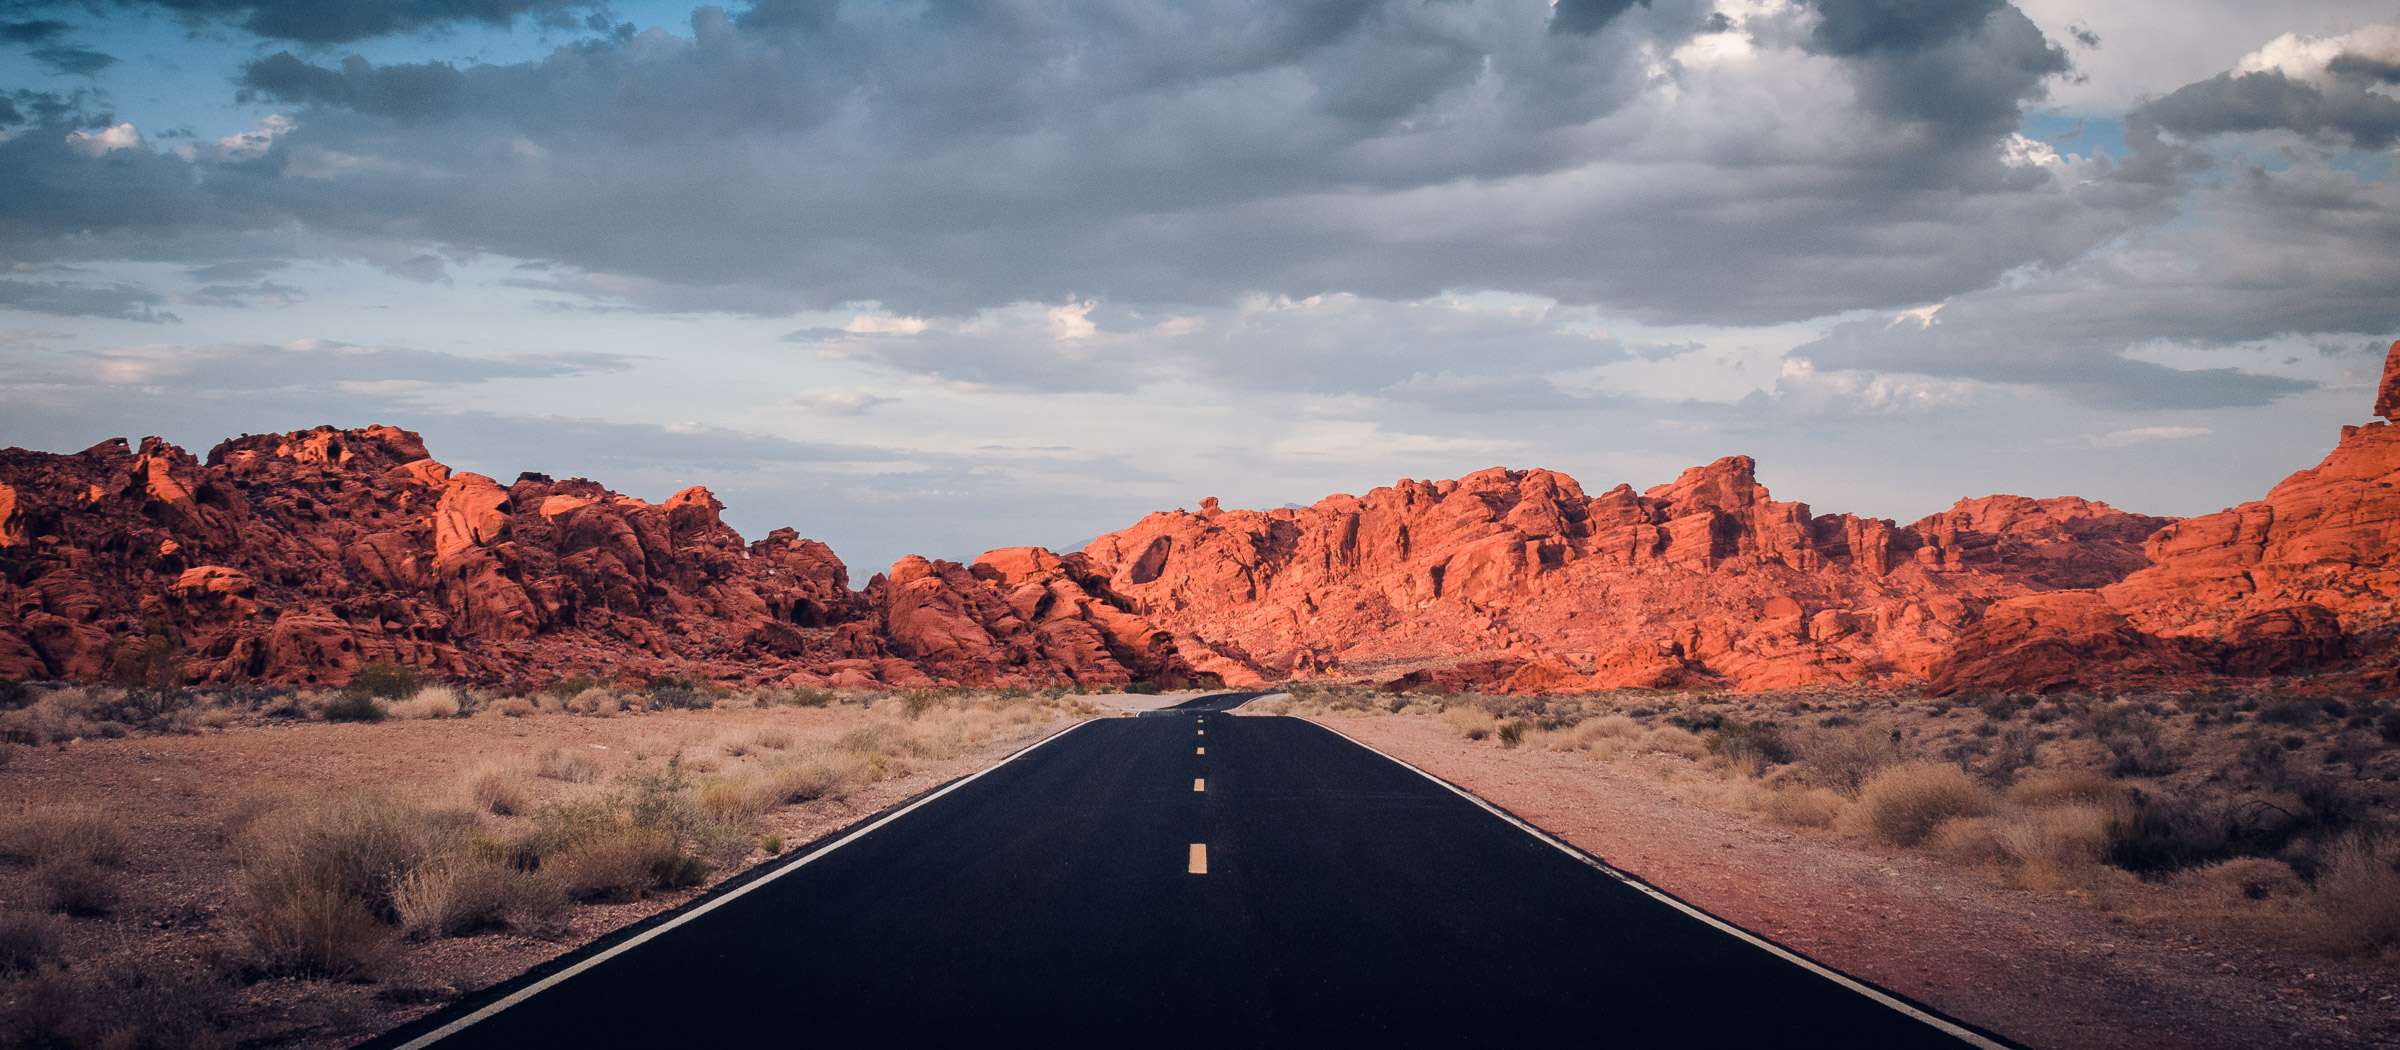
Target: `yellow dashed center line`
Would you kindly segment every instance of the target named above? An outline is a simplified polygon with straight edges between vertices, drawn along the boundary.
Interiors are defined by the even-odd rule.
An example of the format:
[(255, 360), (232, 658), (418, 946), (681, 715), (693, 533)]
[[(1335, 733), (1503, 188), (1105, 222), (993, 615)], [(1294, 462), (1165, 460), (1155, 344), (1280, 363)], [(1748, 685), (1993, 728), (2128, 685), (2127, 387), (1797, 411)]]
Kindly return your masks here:
[(1203, 778), (1195, 778), (1193, 790), (1196, 792), (1201, 792), (1205, 790), (1205, 782)]
[(1205, 755), (1205, 747), (1200, 747), (1196, 749), (1196, 754)]
[(1190, 845), (1189, 859), (1187, 872), (1194, 874), (1207, 874), (1207, 852), (1205, 844), (1195, 843)]

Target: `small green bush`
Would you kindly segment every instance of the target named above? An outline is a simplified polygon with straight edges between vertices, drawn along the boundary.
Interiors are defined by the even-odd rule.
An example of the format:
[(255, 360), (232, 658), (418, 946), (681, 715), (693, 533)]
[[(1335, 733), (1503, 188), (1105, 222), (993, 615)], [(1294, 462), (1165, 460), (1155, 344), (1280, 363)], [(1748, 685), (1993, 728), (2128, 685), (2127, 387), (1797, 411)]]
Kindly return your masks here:
[(1161, 690), (1156, 682), (1138, 681), (1128, 684), (1123, 691), (1128, 694), (1141, 695), (1157, 695)]
[(762, 850), (770, 856), (778, 856), (787, 847), (786, 838), (781, 832), (769, 832), (760, 836), (759, 843)]
[(383, 706), (376, 703), (376, 698), (370, 693), (345, 691), (330, 701), (324, 709), (324, 717), (329, 722), (345, 722), (374, 723), (382, 721), (388, 716)]
[(387, 700), (399, 700), (415, 695), (423, 683), (422, 673), (416, 668), (387, 661), (374, 661), (363, 666), (354, 674), (344, 690), (346, 696), (381, 698)]

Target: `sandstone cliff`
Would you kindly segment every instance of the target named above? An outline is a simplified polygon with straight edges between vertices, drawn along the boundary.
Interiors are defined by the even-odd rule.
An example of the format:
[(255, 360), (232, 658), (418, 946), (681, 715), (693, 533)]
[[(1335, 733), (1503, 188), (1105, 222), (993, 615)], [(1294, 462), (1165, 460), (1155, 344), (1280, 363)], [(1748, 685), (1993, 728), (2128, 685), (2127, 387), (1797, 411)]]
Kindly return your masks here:
[(464, 680), (540, 679), (574, 673), (689, 674), (733, 681), (864, 687), (945, 682), (977, 685), (1115, 683), (1190, 675), (1170, 640), (1081, 586), (1072, 559), (1048, 558), (1001, 583), (952, 564), (910, 559), (855, 593), (833, 551), (784, 528), (750, 544), (719, 520), (720, 504), (700, 487), (653, 505), (584, 481), (525, 475), (509, 486), (435, 462), (414, 433), (381, 427), (246, 437), (222, 443), (203, 461), (157, 439), (109, 442), (73, 455), (0, 451), (0, 676), (91, 679), (107, 674), (112, 653), (129, 639), (170, 627), (183, 638), (199, 681), (341, 682), (367, 660), (399, 660)]
[[(201, 681), (341, 682), (366, 660), (398, 659), (462, 680), (493, 682), (595, 672), (834, 686), (1115, 684), (1212, 678), (1234, 685), (1321, 675), (1521, 692), (1623, 687), (1769, 688), (1831, 682), (1929, 680), (1934, 690), (2055, 688), (2108, 681), (2163, 683), (2337, 669), (2370, 686), (2390, 687), (2400, 594), (2400, 426), (2345, 427), (2337, 450), (2253, 503), (2178, 523), (2076, 498), (1984, 497), (1906, 525), (1773, 500), (1746, 457), (1727, 457), (1640, 493), (1623, 484), (1594, 496), (1558, 472), (1491, 469), (1451, 481), (1408, 481), (1298, 509), (1163, 511), (1066, 555), (1031, 547), (991, 550), (969, 566), (909, 557), (853, 592), (834, 552), (785, 528), (746, 544), (699, 487), (653, 505), (584, 481), (524, 475), (511, 485), (443, 467), (414, 434), (386, 427), (242, 437), (197, 458), (160, 441), (110, 442), (72, 455), (0, 450), (0, 676), (98, 679), (116, 651), (154, 631), (175, 631)], [(2400, 412), (2400, 343), (2393, 344), (2377, 412)]]
[[(2214, 676), (2252, 677), (2327, 668), (2358, 660), (2360, 684), (2388, 689), (2395, 684), (2390, 665), (2400, 599), (2400, 429), (2387, 421), (2342, 427), (2339, 444), (2317, 467), (2289, 476), (2261, 500), (2176, 523), (2153, 534), (2144, 545), (2151, 566), (2096, 589), (2024, 597), (1997, 605), (1934, 669), (1933, 688), (1944, 692), (1973, 687), (2040, 689), (2106, 679), (2159, 681)], [(2374, 412), (2388, 420), (2400, 411), (2400, 341), (2390, 349)]]
[(1553, 472), (1489, 470), (1445, 482), (1406, 481), (1359, 496), (1335, 495), (1304, 509), (1229, 512), (1208, 499), (1198, 512), (1155, 513), (1130, 529), (1098, 538), (1082, 552), (1137, 612), (1269, 677), (1408, 672), (1403, 681), (1516, 691), (1714, 685), (1751, 689), (1836, 681), (1919, 678), (1990, 603), (2026, 593), (2116, 581), (2147, 564), (2140, 543), (2166, 522), (2078, 499), (1982, 498), (1907, 526), (1848, 515), (1813, 515), (1806, 504), (1775, 501), (1756, 480), (1751, 459), (1730, 456), (1639, 494), (1626, 485), (1588, 497), (1573, 479)]

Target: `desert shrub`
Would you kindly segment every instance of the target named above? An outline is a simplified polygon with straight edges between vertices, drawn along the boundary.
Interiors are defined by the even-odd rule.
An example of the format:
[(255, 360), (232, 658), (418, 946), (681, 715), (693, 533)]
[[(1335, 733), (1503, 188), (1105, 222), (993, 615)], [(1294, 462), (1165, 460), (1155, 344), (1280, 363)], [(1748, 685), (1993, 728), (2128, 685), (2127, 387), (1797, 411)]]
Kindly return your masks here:
[(1809, 782), (1835, 791), (1848, 798), (1857, 798), (1868, 782), (1880, 771), (1900, 762), (1905, 756), (1899, 741), (1888, 734), (1864, 727), (1846, 726), (1819, 728), (1798, 736), (1794, 747)]
[(119, 897), (117, 881), (113, 873), (97, 864), (81, 857), (63, 856), (44, 860), (35, 867), (32, 876), (34, 903), (43, 910), (78, 915), (101, 915), (113, 910)]
[(1786, 787), (1772, 791), (1762, 798), (1759, 810), (1770, 819), (1784, 824), (1806, 827), (1828, 827), (1835, 823), (1846, 802), (1838, 792), (1822, 787)]
[(388, 930), (360, 900), (343, 892), (319, 871), (313, 877), (271, 882), (255, 879), (236, 918), (262, 972), (300, 976), (347, 977), (374, 973), (390, 953)]
[(769, 803), (763, 793), (751, 790), (747, 785), (724, 777), (710, 777), (700, 781), (694, 789), (697, 802), (711, 823), (725, 825), (745, 825), (756, 819)]
[(2313, 726), (2323, 719), (2325, 712), (2322, 706), (2315, 701), (2301, 698), (2290, 698), (2261, 707), (2256, 716), (2260, 722), (2304, 728)]
[(583, 839), (572, 848), (544, 862), (542, 870), (553, 873), (563, 890), (580, 901), (626, 902), (638, 899), (646, 890), (660, 884), (659, 870), (674, 863), (679, 855), (672, 837), (663, 831), (620, 825)]
[(779, 727), (772, 727), (759, 730), (751, 736), (750, 743), (757, 748), (771, 750), (783, 750), (794, 746), (794, 737), (790, 731)]
[(1704, 738), (1707, 751), (1724, 761), (1729, 768), (1742, 775), (1752, 777), (1762, 776), (1769, 765), (1791, 761), (1792, 754), (1779, 728), (1769, 723), (1743, 722), (1725, 719)]
[(37, 968), (55, 959), (59, 953), (62, 939), (59, 921), (46, 914), (0, 909), (0, 975), (16, 974)]
[(1995, 782), (2005, 782), (2021, 771), (2037, 764), (2040, 735), (2036, 730), (2023, 726), (2011, 726), (2001, 732), (1978, 767), (1978, 773)]
[(32, 700), (33, 690), (23, 681), (13, 677), (0, 676), (0, 710), (11, 710), (23, 707)]
[(1675, 726), (1668, 725), (1651, 728), (1641, 740), (1639, 746), (1644, 749), (1678, 756), (1696, 761), (1705, 758), (1708, 754), (1704, 740), (1697, 734)]
[(759, 836), (759, 845), (763, 852), (770, 856), (779, 856), (785, 849), (787, 844), (785, 835), (780, 832), (769, 832)]
[(466, 782), (467, 794), (477, 809), (500, 816), (520, 815), (529, 812), (532, 799), (517, 771), (497, 766), (484, 766), (470, 773)]
[(1515, 748), (1522, 742), (1528, 730), (1535, 728), (1535, 723), (1524, 719), (1516, 719), (1499, 725), (1496, 735), (1503, 748)]
[(2158, 878), (2192, 867), (2225, 859), (2235, 854), (2225, 818), (2190, 804), (2162, 802), (2136, 792), (2128, 809), (2108, 825), (2107, 862), (2147, 878)]
[(570, 783), (590, 783), (599, 779), (602, 774), (601, 765), (585, 752), (561, 748), (552, 748), (539, 759), (535, 772), (538, 776)]
[(2308, 900), (2309, 914), (2300, 931), (2305, 941), (2317, 949), (2347, 954), (2372, 955), (2400, 947), (2400, 841), (2389, 835), (2350, 834), (2337, 841), (2325, 855)]
[(387, 715), (385, 705), (378, 703), (374, 696), (361, 692), (344, 692), (327, 703), (323, 709), (324, 718), (329, 722), (350, 722), (373, 723), (382, 721)]
[(2089, 769), (2067, 768), (2025, 774), (2007, 792), (2008, 800), (2018, 805), (2035, 808), (2066, 805), (2080, 805), (2115, 811), (2129, 804), (2131, 795), (2123, 785)]
[(417, 668), (389, 661), (374, 661), (361, 666), (344, 688), (344, 692), (353, 695), (395, 701), (412, 696), (423, 686), (422, 674)]
[(93, 806), (58, 804), (20, 803), (0, 816), (0, 860), (23, 864), (39, 864), (68, 860), (97, 865), (118, 865), (124, 861), (129, 843), (113, 812)]
[(1845, 815), (1855, 819), (1857, 829), (1883, 842), (1903, 846), (1918, 845), (1947, 820), (1985, 815), (1993, 807), (1989, 792), (1959, 767), (1940, 762), (1914, 761), (1886, 768), (1874, 776), (1860, 793), (1858, 804)]
[(110, 1050), (227, 1050), (237, 1044), (219, 1026), (231, 1003), (234, 988), (219, 973), (166, 960), (124, 959), (82, 967), (46, 969), (19, 983), (5, 1016), (0, 1016), (0, 1037), (6, 1045), (26, 1047), (92, 1047)]
[(264, 971), (299, 975), (348, 976), (370, 971), (386, 954), (388, 936), (383, 924), (398, 920), (397, 896), (404, 881), (458, 842), (457, 822), (366, 794), (344, 794), (300, 799), (239, 815), (232, 836), (241, 872), (243, 896), (238, 919)]
[(1157, 682), (1143, 681), (1136, 681), (1128, 684), (1124, 687), (1123, 692), (1135, 695), (1157, 695), (1160, 691), (1160, 687)]
[(835, 701), (836, 695), (831, 690), (802, 687), (782, 691), (774, 695), (772, 702), (789, 706), (819, 708), (827, 706)]
[(522, 870), (480, 858), (454, 857), (419, 868), (401, 882), (394, 898), (399, 925), (407, 935), (422, 939), (462, 936), (494, 929), (530, 936), (549, 937), (565, 931), (572, 902), (552, 873)]
[(771, 768), (764, 773), (765, 794), (776, 804), (804, 802), (822, 798), (837, 797), (871, 780), (869, 764), (861, 755), (833, 753), (810, 755)]
[(2205, 902), (2222, 905), (2297, 897), (2308, 888), (2287, 863), (2275, 859), (2256, 857), (2240, 857), (2195, 867), (2177, 873), (2170, 878), (2173, 885), (2194, 894)]
[(536, 713), (538, 709), (533, 701), (523, 696), (504, 696), (493, 700), (485, 709), (500, 717), (517, 718), (528, 717)]
[(2400, 709), (2385, 713), (2374, 722), (2380, 738), (2389, 743), (2400, 744)]
[(654, 684), (648, 694), (651, 708), (661, 710), (702, 709), (713, 706), (716, 698), (711, 694), (687, 685), (680, 684), (661, 686)]
[(407, 699), (394, 702), (389, 706), (388, 713), (390, 717), (406, 720), (429, 719), (458, 717), (462, 707), (458, 692), (445, 685), (429, 685), (417, 690)]
[(545, 692), (552, 697), (563, 700), (577, 696), (600, 685), (599, 680), (590, 675), (579, 674), (563, 678), (544, 688)]
[(1477, 707), (1465, 706), (1454, 706), (1444, 709), (1442, 718), (1468, 740), (1483, 740), (1492, 736), (1499, 730), (1499, 722), (1490, 714)]

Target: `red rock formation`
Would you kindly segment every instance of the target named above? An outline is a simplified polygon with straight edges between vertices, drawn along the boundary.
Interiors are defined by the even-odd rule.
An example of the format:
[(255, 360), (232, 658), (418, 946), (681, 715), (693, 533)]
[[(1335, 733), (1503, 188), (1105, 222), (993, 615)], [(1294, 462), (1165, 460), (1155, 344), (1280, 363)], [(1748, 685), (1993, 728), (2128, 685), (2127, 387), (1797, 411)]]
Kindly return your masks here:
[(2140, 543), (2167, 520), (2129, 514), (2090, 501), (1999, 496), (1969, 501), (1909, 526), (1845, 515), (1814, 516), (1805, 504), (1773, 501), (1747, 457), (1729, 457), (1639, 494), (1622, 485), (1593, 498), (1561, 473), (1492, 469), (1443, 483), (1406, 481), (1359, 496), (1332, 496), (1305, 510), (1166, 512), (1094, 541), (1083, 553), (1111, 590), (1164, 627), (1240, 657), (1268, 676), (1408, 672), (1401, 682), (1520, 691), (1704, 685), (1752, 688), (1921, 676), (1988, 604), (2022, 594), (2115, 581), (2147, 564)]
[[(2150, 566), (2074, 599), (2073, 606), (2022, 598), (1999, 606), (1935, 669), (1934, 689), (2043, 688), (2115, 678), (2160, 681), (2222, 675), (2253, 677), (2318, 669), (2388, 650), (2400, 613), (2400, 425), (2378, 422), (2342, 428), (2339, 445), (2316, 468), (2296, 473), (2273, 488), (2264, 499), (2161, 528), (2145, 545)], [(2400, 394), (2400, 342), (2388, 355), (2375, 412), (2389, 417)], [(2054, 660), (2036, 650), (2065, 654)]]
[(220, 444), (204, 462), (156, 439), (108, 442), (74, 455), (0, 451), (0, 676), (89, 679), (105, 675), (112, 653), (154, 621), (175, 625), (190, 646), (190, 663), (200, 681), (342, 682), (367, 660), (402, 660), (463, 680), (537, 679), (590, 671), (646, 677), (671, 671), (734, 681), (870, 687), (939, 682), (991, 685), (1186, 679), (1194, 672), (1167, 636), (1086, 587), (1067, 558), (1018, 569), (1005, 588), (957, 565), (910, 559), (857, 594), (832, 551), (785, 528), (749, 544), (719, 520), (721, 507), (705, 489), (688, 489), (655, 506), (588, 482), (527, 475), (510, 485), (443, 467), (411, 432), (378, 427), (247, 437)]

